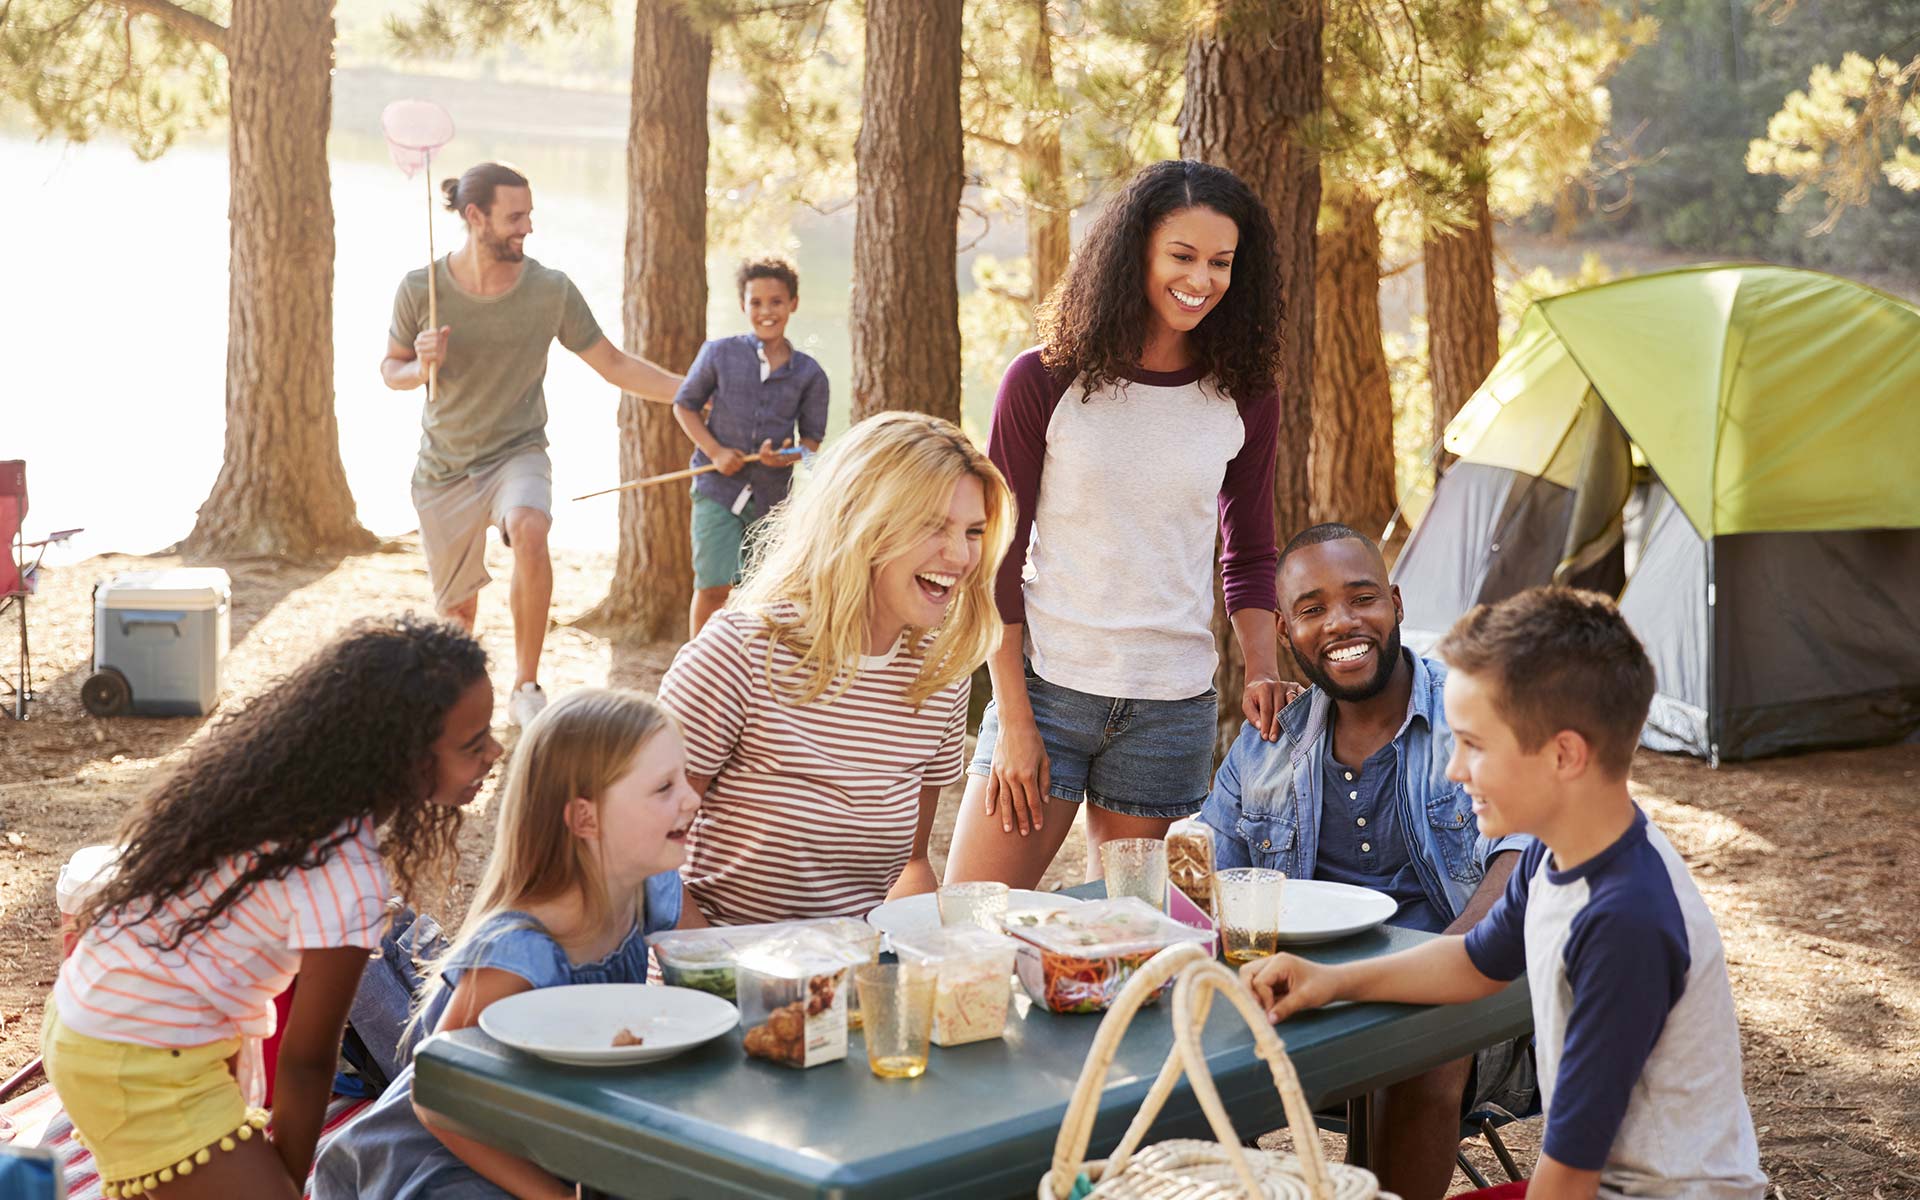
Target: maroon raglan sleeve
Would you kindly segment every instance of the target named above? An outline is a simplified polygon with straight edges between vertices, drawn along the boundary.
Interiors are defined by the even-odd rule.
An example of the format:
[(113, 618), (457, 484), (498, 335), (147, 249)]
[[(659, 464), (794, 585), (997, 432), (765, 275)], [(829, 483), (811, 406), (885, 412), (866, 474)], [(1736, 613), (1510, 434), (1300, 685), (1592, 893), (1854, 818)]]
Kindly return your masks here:
[(995, 398), (988, 438), (988, 455), (1007, 480), (1017, 506), (1012, 542), (996, 577), (995, 595), (1000, 617), (1007, 624), (1024, 623), (1022, 583), (1046, 450), (1046, 434), (1054, 410), (1070, 382), (1070, 376), (1052, 373), (1042, 364), (1037, 347), (1019, 355), (1005, 373)]
[(1278, 393), (1270, 388), (1244, 401), (1236, 399), (1246, 432), (1242, 449), (1227, 465), (1219, 498), (1220, 524), (1223, 542), (1221, 565), (1225, 604), (1229, 614), (1242, 609), (1277, 610), (1276, 566), (1278, 557), (1274, 525), (1273, 490), (1276, 467), (1278, 414)]

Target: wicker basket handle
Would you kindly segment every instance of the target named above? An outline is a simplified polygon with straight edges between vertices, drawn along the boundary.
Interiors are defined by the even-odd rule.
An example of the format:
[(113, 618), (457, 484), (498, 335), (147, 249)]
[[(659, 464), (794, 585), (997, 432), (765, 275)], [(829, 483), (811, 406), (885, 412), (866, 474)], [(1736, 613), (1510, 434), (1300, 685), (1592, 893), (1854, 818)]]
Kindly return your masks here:
[(1262, 1194), (1209, 1071), (1201, 1041), (1212, 993), (1224, 995), (1239, 1012), (1254, 1035), (1257, 1056), (1266, 1061), (1283, 1104), (1296, 1155), (1312, 1196), (1327, 1197), (1334, 1195), (1313, 1115), (1283, 1044), (1249, 990), (1230, 969), (1211, 959), (1183, 969), (1175, 988), (1173, 1006), (1177, 1058), (1184, 1060), (1187, 1078), (1227, 1157), (1250, 1197)]
[[(1056, 1200), (1066, 1200), (1085, 1163), (1100, 1098), (1120, 1041), (1141, 1005), (1183, 968), (1210, 960), (1201, 945), (1183, 941), (1159, 951), (1133, 974), (1103, 1017), (1060, 1128), (1053, 1156), (1051, 1178)], [(1121, 1146), (1129, 1153), (1181, 1073), (1180, 1052), (1175, 1046)]]

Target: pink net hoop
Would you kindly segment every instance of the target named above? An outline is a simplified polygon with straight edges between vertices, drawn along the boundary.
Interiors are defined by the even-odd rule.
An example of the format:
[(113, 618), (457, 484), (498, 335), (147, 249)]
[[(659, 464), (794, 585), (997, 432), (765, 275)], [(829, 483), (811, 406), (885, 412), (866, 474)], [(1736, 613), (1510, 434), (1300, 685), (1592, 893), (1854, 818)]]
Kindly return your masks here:
[(450, 114), (438, 104), (421, 99), (403, 99), (391, 103), (382, 111), (381, 124), (392, 160), (409, 178), (429, 163), (432, 153), (454, 138), (454, 125)]

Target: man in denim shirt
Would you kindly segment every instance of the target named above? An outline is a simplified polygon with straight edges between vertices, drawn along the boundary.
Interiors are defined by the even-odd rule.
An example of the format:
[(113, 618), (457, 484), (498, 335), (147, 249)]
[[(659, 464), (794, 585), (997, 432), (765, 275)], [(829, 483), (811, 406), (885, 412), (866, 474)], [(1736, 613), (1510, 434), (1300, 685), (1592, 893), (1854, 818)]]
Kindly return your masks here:
[(674, 398), (675, 418), (696, 445), (692, 466), (716, 465), (718, 470), (694, 477), (691, 529), (695, 592), (690, 611), (690, 637), (696, 636), (708, 618), (723, 607), (731, 587), (738, 582), (747, 530), (788, 495), (796, 438), (807, 451), (817, 450), (826, 433), (829, 397), (828, 379), (818, 361), (793, 346), (784, 333), (798, 302), (798, 274), (783, 258), (765, 258), (741, 264), (735, 278), (751, 332), (706, 342)]
[[(1520, 835), (1493, 841), (1479, 836), (1469, 795), (1444, 777), (1453, 746), (1442, 704), (1445, 666), (1404, 649), (1400, 641), (1401, 602), (1376, 545), (1344, 524), (1322, 524), (1302, 532), (1289, 543), (1279, 565), (1280, 624), (1311, 687), (1282, 712), (1274, 742), (1248, 725), (1223, 761), (1200, 819), (1213, 831), (1217, 866), (1278, 868), (1291, 878), (1330, 880), (1369, 887), (1390, 895), (1400, 906), (1390, 923), (1433, 932), (1462, 932), (1474, 925), (1500, 895), (1529, 838)], [(1382, 1187), (1411, 1200), (1439, 1200), (1451, 1180), (1462, 1114), (1491, 1103), (1522, 1116), (1532, 1107), (1533, 1066), (1523, 1038), (1394, 1085), (1374, 1097), (1371, 1141)]]

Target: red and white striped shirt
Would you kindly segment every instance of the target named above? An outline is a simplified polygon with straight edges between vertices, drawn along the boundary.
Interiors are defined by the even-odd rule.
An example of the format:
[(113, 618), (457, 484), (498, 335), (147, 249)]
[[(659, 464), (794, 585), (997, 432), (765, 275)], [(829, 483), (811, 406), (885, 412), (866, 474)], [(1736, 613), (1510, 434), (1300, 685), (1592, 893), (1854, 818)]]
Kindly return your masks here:
[[(768, 688), (769, 637), (761, 617), (723, 610), (678, 652), (660, 687), (660, 698), (673, 710), (685, 734), (689, 774), (712, 777), (689, 839), (689, 858), (681, 873), (708, 920), (723, 925), (824, 916), (861, 916), (881, 902), (910, 857), (918, 822), (922, 788), (949, 784), (964, 777), (964, 728), (970, 682), (965, 677), (934, 694), (916, 711), (903, 697), (922, 666), (917, 651), (863, 658), (847, 691), (802, 706), (778, 700)], [(776, 679), (799, 660), (792, 650), (775, 644), (771, 663)]]
[(206, 873), (186, 895), (169, 899), (154, 917), (136, 926), (115, 928), (110, 916), (85, 930), (56, 979), (54, 997), (62, 1022), (79, 1033), (104, 1040), (167, 1047), (195, 1046), (237, 1037), (267, 1037), (275, 1030), (274, 1000), (297, 974), (304, 949), (379, 948), (391, 888), (371, 819), (362, 818), (320, 865), (252, 886), (211, 925), (185, 938), (175, 950), (157, 950), (195, 912), (202, 911), (257, 858), (254, 852), (234, 857)]

